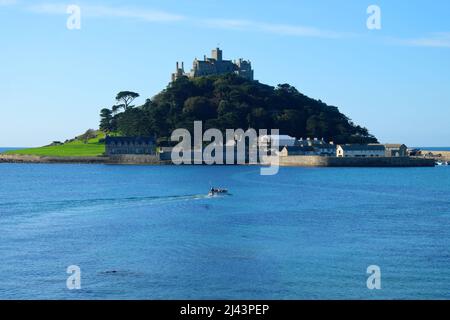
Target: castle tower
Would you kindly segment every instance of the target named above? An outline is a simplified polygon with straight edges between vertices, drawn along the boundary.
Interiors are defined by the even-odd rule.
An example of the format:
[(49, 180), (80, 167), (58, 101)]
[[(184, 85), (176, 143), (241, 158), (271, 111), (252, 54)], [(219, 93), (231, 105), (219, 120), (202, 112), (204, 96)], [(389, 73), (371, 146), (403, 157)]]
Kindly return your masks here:
[(222, 50), (218, 49), (220, 48), (215, 48), (217, 49), (212, 50), (212, 58), (216, 60), (217, 61), (222, 61)]
[(174, 81), (179, 78), (185, 75), (184, 66), (184, 62), (181, 62), (181, 69), (179, 62), (176, 62), (176, 68), (175, 73), (172, 73), (172, 81)]

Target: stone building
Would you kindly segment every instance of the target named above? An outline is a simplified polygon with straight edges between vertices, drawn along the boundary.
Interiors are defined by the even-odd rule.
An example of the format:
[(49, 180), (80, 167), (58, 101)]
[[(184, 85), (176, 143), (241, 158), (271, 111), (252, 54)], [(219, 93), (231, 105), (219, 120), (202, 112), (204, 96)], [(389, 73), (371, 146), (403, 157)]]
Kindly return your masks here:
[(402, 144), (385, 144), (385, 153), (386, 157), (404, 157), (408, 156), (408, 149), (406, 145)]
[(251, 66), (251, 61), (240, 59), (232, 61), (230, 60), (223, 60), (223, 52), (218, 47), (212, 51), (211, 57), (204, 56), (203, 60), (198, 60), (196, 57), (193, 63), (193, 67), (189, 73), (185, 72), (184, 67), (184, 62), (176, 62), (176, 71), (172, 75), (172, 81), (174, 81), (180, 77), (185, 76), (191, 78), (213, 75), (217, 75), (233, 73), (250, 80), (254, 80), (254, 72)]
[(106, 150), (106, 155), (110, 156), (115, 155), (138, 155), (143, 154), (154, 155), (156, 146), (155, 142), (153, 138), (139, 137), (111, 137), (107, 136), (105, 140)]
[(309, 138), (305, 139), (305, 141), (302, 137), (299, 141), (298, 139), (297, 145), (305, 147), (309, 146), (310, 147), (314, 148), (315, 151), (317, 155), (326, 156), (336, 156), (336, 144), (335, 146), (333, 142), (326, 142), (323, 138), (319, 140), (318, 138), (312, 138), (314, 139)]

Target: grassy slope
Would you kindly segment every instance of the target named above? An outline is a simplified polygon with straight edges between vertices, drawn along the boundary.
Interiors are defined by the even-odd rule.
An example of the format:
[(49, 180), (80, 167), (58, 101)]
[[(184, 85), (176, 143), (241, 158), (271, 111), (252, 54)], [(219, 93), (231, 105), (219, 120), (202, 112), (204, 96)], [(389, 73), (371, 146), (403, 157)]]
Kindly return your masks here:
[(5, 154), (35, 155), (40, 156), (49, 156), (60, 157), (69, 156), (73, 157), (100, 156), (105, 152), (105, 147), (104, 143), (99, 143), (99, 139), (104, 138), (104, 134), (100, 134), (95, 138), (89, 140), (87, 144), (82, 141), (77, 140), (70, 142), (64, 144), (59, 146), (48, 146), (36, 148), (32, 148), (5, 152)]

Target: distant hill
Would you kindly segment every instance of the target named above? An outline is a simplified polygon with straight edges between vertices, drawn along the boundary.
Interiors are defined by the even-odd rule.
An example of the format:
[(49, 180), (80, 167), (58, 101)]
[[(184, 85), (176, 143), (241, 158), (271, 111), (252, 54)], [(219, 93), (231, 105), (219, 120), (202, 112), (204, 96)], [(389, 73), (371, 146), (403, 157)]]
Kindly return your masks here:
[(166, 89), (147, 101), (144, 105), (137, 107), (125, 105), (122, 112), (118, 112), (120, 106), (114, 106), (113, 110), (103, 109), (102, 114), (101, 130), (127, 136), (155, 136), (161, 141), (167, 139), (176, 128), (185, 128), (192, 131), (194, 120), (203, 120), (204, 129), (217, 128), (223, 131), (227, 129), (249, 128), (260, 129), (280, 129), (280, 134), (286, 134), (299, 138), (314, 137), (321, 138), (338, 143), (374, 143), (378, 140), (364, 128), (355, 124), (345, 115), (339, 112), (337, 107), (328, 105), (324, 102), (307, 97), (288, 84), (284, 84), (274, 87), (231, 74), (220, 76), (213, 76), (190, 79), (183, 77), (169, 84)]

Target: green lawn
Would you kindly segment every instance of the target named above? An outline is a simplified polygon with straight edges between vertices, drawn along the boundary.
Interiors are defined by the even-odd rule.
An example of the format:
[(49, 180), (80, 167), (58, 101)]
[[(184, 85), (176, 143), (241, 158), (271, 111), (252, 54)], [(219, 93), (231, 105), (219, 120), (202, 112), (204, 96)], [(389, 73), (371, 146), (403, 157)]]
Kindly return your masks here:
[(97, 138), (91, 139), (86, 143), (82, 142), (84, 141), (77, 140), (60, 145), (56, 146), (47, 146), (43, 147), (9, 151), (4, 153), (7, 154), (33, 155), (42, 156), (65, 157), (76, 157), (97, 156), (101, 156), (105, 151), (105, 147), (104, 143), (99, 143), (100, 139), (104, 138), (104, 134), (101, 134), (96, 137)]

